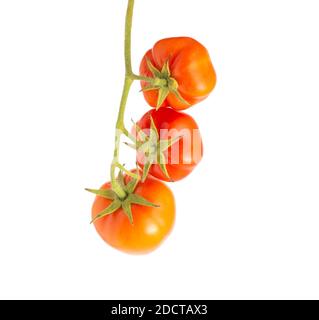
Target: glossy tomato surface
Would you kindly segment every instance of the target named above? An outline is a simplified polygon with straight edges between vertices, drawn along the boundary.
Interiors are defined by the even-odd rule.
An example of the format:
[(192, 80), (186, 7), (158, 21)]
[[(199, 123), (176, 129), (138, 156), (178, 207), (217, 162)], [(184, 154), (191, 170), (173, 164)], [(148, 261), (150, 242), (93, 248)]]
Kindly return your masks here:
[[(157, 248), (169, 234), (173, 227), (175, 219), (175, 202), (173, 194), (169, 188), (163, 183), (153, 178), (149, 177), (144, 183), (139, 183), (134, 193), (143, 197), (147, 200), (159, 206), (157, 207), (149, 207), (132, 204), (133, 225), (132, 225), (122, 209), (117, 210), (116, 212), (95, 221), (94, 225), (98, 233), (104, 241), (116, 249), (133, 254), (140, 254), (147, 253)], [(92, 217), (93, 219), (101, 212), (110, 205), (111, 201), (107, 199), (97, 196), (94, 202), (92, 210)], [(111, 189), (110, 183), (105, 183), (101, 189)], [(129, 181), (128, 176), (125, 181)]]
[[(151, 125), (151, 118), (152, 118), (157, 129), (160, 139), (173, 139), (179, 137), (181, 138), (165, 152), (166, 168), (169, 175), (169, 178), (164, 174), (159, 164), (155, 162), (151, 167), (149, 173), (153, 176), (164, 181), (177, 181), (183, 179), (191, 173), (201, 160), (203, 155), (203, 147), (202, 140), (198, 126), (194, 119), (189, 115), (182, 112), (178, 112), (169, 108), (161, 108), (157, 111), (154, 109), (146, 113), (138, 122), (139, 127), (145, 134), (149, 134), (149, 129)], [(143, 168), (146, 162), (145, 154), (141, 151), (138, 150), (137, 157), (138, 164)]]
[[(197, 41), (188, 37), (165, 38), (157, 42), (152, 49), (147, 52), (143, 58), (140, 67), (140, 75), (148, 77), (153, 77), (147, 63), (147, 58), (159, 71), (168, 60), (171, 73), (171, 77), (175, 79), (179, 85), (178, 90), (182, 98), (186, 100), (188, 104), (181, 102), (174, 94), (170, 93), (162, 105), (162, 107), (171, 107), (177, 110), (181, 110), (186, 109), (195, 104), (203, 100), (209, 95), (216, 85), (216, 74), (207, 49)], [(158, 98), (158, 90), (144, 91), (145, 98), (151, 107), (156, 107)], [(142, 80), (141, 84), (143, 89), (150, 84)]]

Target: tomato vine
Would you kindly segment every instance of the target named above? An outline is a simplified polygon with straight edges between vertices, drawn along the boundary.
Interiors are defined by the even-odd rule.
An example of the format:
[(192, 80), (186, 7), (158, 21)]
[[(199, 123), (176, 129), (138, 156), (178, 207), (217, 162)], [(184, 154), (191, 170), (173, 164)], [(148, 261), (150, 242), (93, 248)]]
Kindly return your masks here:
[[(202, 142), (198, 127), (195, 121), (191, 116), (178, 111), (186, 109), (205, 99), (214, 88), (216, 83), (216, 75), (208, 53), (205, 47), (195, 40), (187, 37), (169, 38), (160, 40), (143, 57), (138, 75), (133, 72), (131, 53), (132, 42), (131, 38), (134, 6), (135, 0), (128, 0), (125, 22), (125, 35), (124, 48), (125, 70), (123, 89), (119, 107), (115, 130), (113, 157), (110, 169), (110, 182), (105, 184), (99, 189), (85, 189), (96, 195), (92, 210), (92, 222), (100, 235), (105, 241), (114, 247), (130, 253), (138, 253), (149, 252), (155, 248), (162, 242), (172, 229), (175, 218), (175, 200), (172, 192), (162, 181), (171, 182), (183, 179), (190, 174), (202, 158)], [(126, 127), (124, 121), (125, 111), (133, 81), (140, 81), (145, 100), (154, 109), (148, 112), (136, 123), (130, 131)], [(128, 145), (136, 151), (137, 170), (128, 170), (119, 160), (121, 139), (123, 135), (131, 141)], [(172, 161), (170, 154), (175, 146), (182, 146), (177, 153), (178, 157), (177, 162)], [(192, 136), (179, 132), (179, 130), (197, 134), (196, 139)], [(162, 136), (162, 131), (168, 129), (174, 131)], [(195, 142), (199, 146), (199, 150), (194, 146)], [(194, 155), (194, 149), (198, 154)]]
[[(126, 197), (126, 193), (123, 188), (119, 183), (115, 173), (116, 167), (123, 171), (124, 167), (119, 163), (120, 138), (122, 133), (131, 138), (129, 133), (125, 126), (124, 121), (124, 116), (127, 102), (131, 86), (134, 80), (135, 80), (133, 75), (131, 57), (131, 35), (132, 25), (134, 6), (134, 0), (128, 0), (128, 4), (126, 16), (125, 29), (125, 50), (124, 54), (125, 60), (125, 77), (124, 84), (116, 126), (115, 140), (114, 153), (113, 159), (111, 167), (111, 183), (113, 191), (117, 194), (119, 198), (123, 199)], [(129, 170), (127, 173), (130, 174)]]

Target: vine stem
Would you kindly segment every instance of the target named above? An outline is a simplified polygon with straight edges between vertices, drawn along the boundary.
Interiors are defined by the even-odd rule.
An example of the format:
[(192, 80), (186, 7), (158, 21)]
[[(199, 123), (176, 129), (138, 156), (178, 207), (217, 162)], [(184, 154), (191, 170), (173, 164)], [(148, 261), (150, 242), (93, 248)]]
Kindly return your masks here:
[(152, 83), (154, 80), (154, 78), (147, 77), (134, 74), (132, 74), (130, 75), (131, 79), (136, 80), (140, 80)]
[(120, 138), (122, 134), (123, 134), (129, 137), (130, 135), (128, 131), (125, 127), (124, 120), (124, 116), (127, 102), (131, 86), (134, 80), (137, 80), (133, 74), (132, 70), (131, 53), (131, 35), (132, 25), (134, 6), (134, 0), (128, 0), (128, 4), (127, 8), (125, 24), (125, 41), (124, 46), (125, 68), (125, 78), (118, 116), (116, 124), (115, 144), (114, 151), (113, 159), (111, 167), (111, 183), (113, 191), (115, 192), (120, 199), (124, 199), (127, 195), (120, 184), (117, 180), (115, 171), (118, 166), (120, 143)]

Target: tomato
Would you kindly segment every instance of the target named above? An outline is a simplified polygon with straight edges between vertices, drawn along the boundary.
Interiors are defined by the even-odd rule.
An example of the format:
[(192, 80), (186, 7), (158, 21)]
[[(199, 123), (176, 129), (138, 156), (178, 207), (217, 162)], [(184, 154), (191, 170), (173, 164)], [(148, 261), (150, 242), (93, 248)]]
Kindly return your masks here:
[[(215, 87), (216, 83), (216, 74), (207, 49), (197, 41), (188, 37), (178, 37), (174, 38), (169, 38), (158, 41), (151, 50), (147, 51), (141, 62), (140, 69), (141, 76), (153, 78), (156, 76), (151, 70), (149, 62), (160, 72), (165, 68), (165, 63), (168, 63), (169, 74), (167, 74), (167, 70), (157, 77), (167, 80), (165, 86), (165, 81), (161, 83), (162, 88), (170, 89), (164, 93), (165, 98), (163, 102), (158, 105), (159, 99), (159, 87), (150, 83), (145, 81), (141, 81), (141, 85), (144, 92), (144, 96), (149, 105), (153, 107), (171, 107), (177, 110), (183, 110), (205, 99)], [(175, 88), (177, 91), (174, 95)]]
[[(156, 156), (152, 158), (147, 154), (148, 150), (145, 153), (143, 146), (137, 150), (137, 161), (140, 166), (145, 169), (145, 165), (150, 167), (146, 170), (153, 176), (164, 181), (177, 181), (182, 179), (190, 174), (201, 160), (203, 155), (203, 148), (201, 136), (197, 125), (195, 121), (190, 115), (167, 108), (162, 108), (157, 111), (153, 109), (144, 115), (137, 124), (138, 129), (149, 136), (152, 123), (152, 119), (158, 133), (157, 146), (152, 141), (149, 148), (156, 152)], [(161, 143), (159, 140), (163, 141), (176, 141), (164, 151), (164, 157), (160, 157), (161, 149)], [(137, 141), (143, 140), (140, 134), (137, 134)], [(163, 142), (163, 146), (168, 145)]]
[[(133, 194), (140, 196), (157, 205), (159, 207), (150, 207), (134, 204), (131, 205), (133, 222), (131, 223), (127, 216), (122, 208), (109, 215), (103, 217), (94, 221), (94, 225), (98, 233), (104, 241), (116, 249), (133, 254), (140, 254), (150, 252), (159, 246), (172, 230), (175, 219), (175, 202), (173, 194), (169, 188), (163, 183), (149, 176), (144, 183), (139, 182)], [(103, 197), (97, 196), (95, 199), (92, 210), (92, 218), (95, 219), (97, 215), (110, 205), (112, 201)], [(106, 183), (100, 189), (107, 190), (111, 188), (111, 183)], [(131, 178), (126, 176), (124, 181), (128, 182)]]

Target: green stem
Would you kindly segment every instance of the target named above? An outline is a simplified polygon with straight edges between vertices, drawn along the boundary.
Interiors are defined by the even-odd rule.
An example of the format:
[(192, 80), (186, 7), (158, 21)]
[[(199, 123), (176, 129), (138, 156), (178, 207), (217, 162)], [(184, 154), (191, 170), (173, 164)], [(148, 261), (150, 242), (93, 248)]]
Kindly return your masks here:
[(136, 0), (128, 0), (128, 4), (127, 9), (125, 27), (125, 46), (124, 44), (125, 50), (125, 59), (126, 75), (130, 75), (134, 73), (132, 72), (131, 53), (131, 37), (132, 25), (134, 6), (134, 1)]
[(116, 126), (117, 133), (122, 133), (126, 135), (127, 131), (124, 124), (124, 116), (127, 102), (131, 86), (133, 82), (133, 80), (126, 76), (125, 79), (123, 89), (122, 96), (120, 104)]
[(119, 198), (123, 199), (126, 197), (126, 193), (116, 178), (115, 171), (118, 166), (117, 165), (119, 160), (120, 140), (122, 134), (128, 135), (129, 134), (124, 124), (124, 116), (129, 93), (133, 80), (125, 76), (125, 79), (122, 96), (116, 126), (115, 143), (114, 150), (113, 159), (111, 167), (111, 183), (113, 191), (117, 194)]
[(154, 78), (142, 76), (134, 74), (132, 74), (130, 75), (131, 79), (136, 80), (141, 80), (146, 82), (150, 82), (150, 83), (154, 82)]
[(120, 142), (120, 138), (122, 134), (129, 136), (129, 133), (124, 124), (124, 117), (126, 106), (127, 101), (131, 86), (134, 80), (131, 76), (133, 74), (132, 70), (131, 55), (131, 35), (133, 15), (134, 5), (134, 0), (128, 0), (128, 4), (127, 9), (125, 27), (125, 42), (124, 46), (125, 50), (125, 69), (126, 71), (124, 84), (116, 126), (116, 134), (115, 141), (114, 154), (112, 163), (111, 168), (111, 183), (113, 191), (115, 192), (120, 199), (124, 199), (127, 195), (120, 184), (117, 180), (115, 172), (118, 163), (119, 155)]

